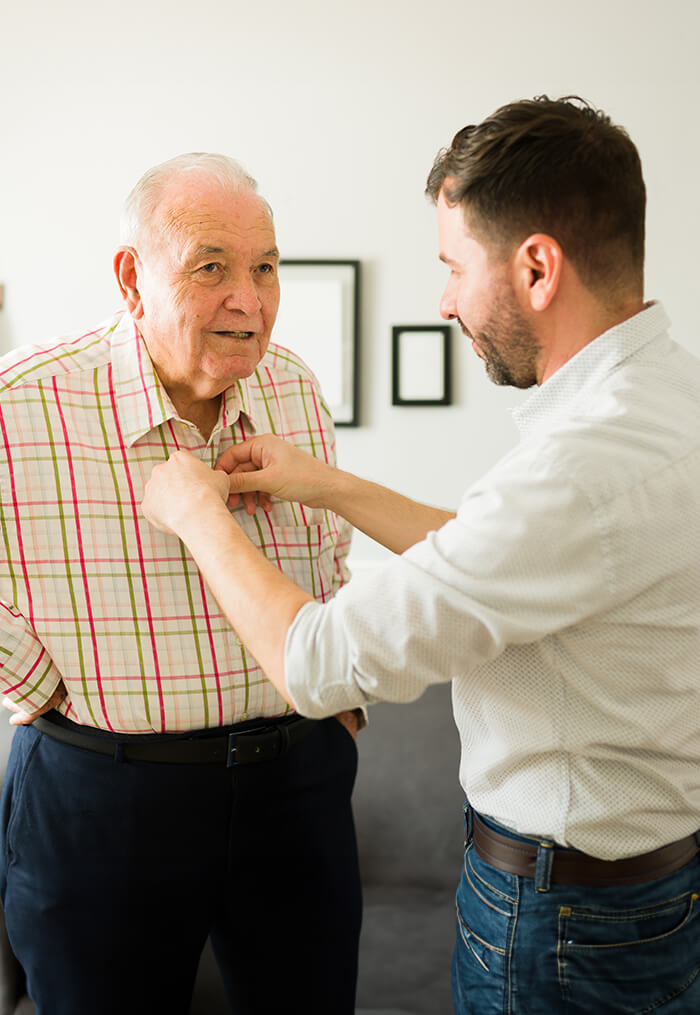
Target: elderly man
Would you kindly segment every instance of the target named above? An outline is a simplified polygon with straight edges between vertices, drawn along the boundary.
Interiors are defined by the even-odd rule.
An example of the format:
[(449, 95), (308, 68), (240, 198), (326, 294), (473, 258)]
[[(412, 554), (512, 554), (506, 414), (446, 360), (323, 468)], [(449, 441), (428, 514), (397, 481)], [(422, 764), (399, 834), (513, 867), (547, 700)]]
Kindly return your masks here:
[[(8, 932), (40, 1015), (93, 1015), (188, 1012), (199, 956), (209, 934), (235, 1015), (278, 1015), (289, 1008), (319, 1015), (353, 1013), (360, 912), (359, 880), (350, 799), (356, 766), (354, 714), (313, 722), (292, 712), (225, 620), (181, 542), (150, 527), (138, 508), (151, 468), (182, 448), (210, 466), (237, 441), (273, 432), (332, 465), (334, 458), (333, 426), (315, 378), (294, 354), (269, 342), (279, 303), (278, 252), (270, 210), (241, 166), (222, 156), (181, 156), (147, 172), (127, 199), (115, 271), (127, 309), (93, 331), (42, 347), (20, 348), (1, 360), (2, 518), (0, 679), (17, 726), (3, 797), (3, 895)], [(240, 511), (242, 525), (262, 554), (321, 603), (345, 582), (349, 527), (332, 513), (280, 504), (261, 521)]]
[(700, 1011), (698, 944), (700, 929), (700, 683), (700, 362), (670, 339), (664, 309), (643, 299), (645, 191), (638, 152), (625, 131), (583, 102), (542, 98), (505, 105), (480, 124), (463, 128), (432, 166), (427, 191), (436, 203), (441, 257), (449, 271), (441, 315), (458, 321), (495, 383), (537, 388), (516, 414), (521, 443), (466, 493), (455, 516), (415, 502), (320, 463), (275, 438), (257, 437), (224, 455), (223, 466), (261, 469), (230, 476), (233, 492), (257, 490), (339, 513), (400, 554), (358, 590), (348, 587), (333, 602), (320, 606), (262, 559), (226, 509), (229, 480), (184, 454), (155, 469), (143, 507), (154, 523), (183, 537), (236, 629), (278, 688), (302, 714), (319, 716), (376, 699), (410, 701), (432, 682), (452, 680), (455, 715), (463, 746), (461, 778), (468, 800), (465, 862), (457, 895), (457, 941), (452, 971), (456, 1013), (530, 1015)]

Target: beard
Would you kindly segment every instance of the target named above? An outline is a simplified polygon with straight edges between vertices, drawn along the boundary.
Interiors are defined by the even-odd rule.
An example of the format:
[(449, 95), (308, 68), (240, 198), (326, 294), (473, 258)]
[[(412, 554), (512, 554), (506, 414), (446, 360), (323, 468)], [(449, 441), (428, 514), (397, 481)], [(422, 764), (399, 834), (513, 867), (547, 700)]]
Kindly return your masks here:
[(474, 342), (485, 365), (487, 375), (492, 382), (498, 385), (527, 389), (537, 384), (536, 363), (540, 348), (532, 329), (520, 312), (511, 294), (505, 295), (501, 293), (494, 300), (486, 322), (479, 330), (469, 331), (460, 319), (461, 330)]

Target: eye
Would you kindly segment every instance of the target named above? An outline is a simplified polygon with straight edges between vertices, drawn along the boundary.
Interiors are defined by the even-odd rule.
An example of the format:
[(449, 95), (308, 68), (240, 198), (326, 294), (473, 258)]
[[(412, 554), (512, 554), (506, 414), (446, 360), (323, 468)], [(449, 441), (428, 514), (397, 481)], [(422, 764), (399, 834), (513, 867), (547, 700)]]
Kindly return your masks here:
[(219, 269), (219, 265), (215, 262), (210, 262), (202, 266), (201, 266), (199, 270), (207, 274), (214, 274)]
[(273, 274), (275, 270), (275, 265), (266, 262), (258, 265), (257, 270), (260, 273), (266, 275)]

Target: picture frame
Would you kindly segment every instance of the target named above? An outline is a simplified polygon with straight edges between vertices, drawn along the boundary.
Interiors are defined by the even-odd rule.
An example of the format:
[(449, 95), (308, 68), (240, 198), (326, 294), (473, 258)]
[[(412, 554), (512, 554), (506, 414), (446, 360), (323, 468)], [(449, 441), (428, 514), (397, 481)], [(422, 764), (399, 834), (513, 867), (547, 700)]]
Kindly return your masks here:
[(452, 403), (451, 329), (449, 325), (397, 325), (392, 328), (392, 406), (446, 406)]
[(359, 340), (360, 264), (359, 260), (289, 259), (280, 259), (279, 272), (281, 295), (279, 312), (273, 332), (273, 340), (299, 354), (319, 380), (324, 397), (336, 426), (359, 426)]

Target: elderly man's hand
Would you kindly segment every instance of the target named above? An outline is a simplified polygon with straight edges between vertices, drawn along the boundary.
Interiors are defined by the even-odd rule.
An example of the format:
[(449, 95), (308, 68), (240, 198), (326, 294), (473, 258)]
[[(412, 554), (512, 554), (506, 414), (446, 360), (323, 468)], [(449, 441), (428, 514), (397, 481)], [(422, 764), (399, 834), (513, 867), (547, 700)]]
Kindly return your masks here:
[(256, 508), (256, 496), (261, 506), (267, 510), (271, 505), (271, 497), (302, 503), (310, 507), (324, 506), (325, 496), (330, 474), (334, 471), (330, 466), (292, 444), (268, 433), (259, 437), (253, 437), (228, 449), (217, 462), (215, 469), (230, 473), (230, 506), (235, 507), (241, 497), (247, 512), (252, 515)]
[(221, 470), (216, 472), (189, 452), (177, 451), (165, 463), (155, 466), (146, 487), (141, 507), (144, 515), (158, 530), (180, 536), (187, 523), (191, 522), (209, 507), (225, 503), (229, 494), (229, 479)]
[(30, 724), (41, 715), (53, 709), (66, 697), (67, 691), (62, 679), (51, 696), (41, 708), (33, 712), (27, 712), (4, 696), (1, 703), (14, 714), (9, 719), (9, 725), (21, 725)]

